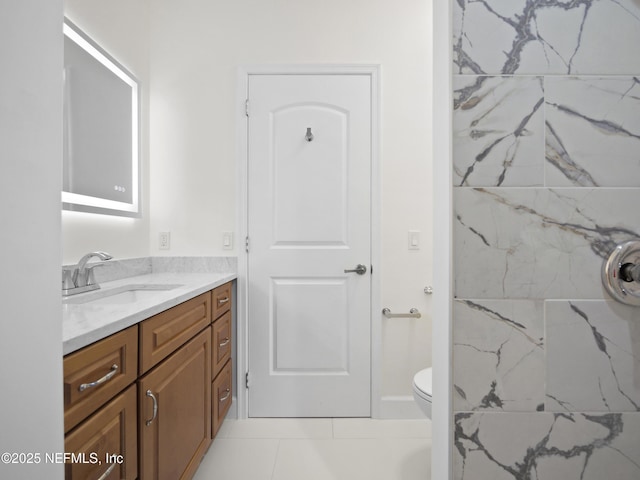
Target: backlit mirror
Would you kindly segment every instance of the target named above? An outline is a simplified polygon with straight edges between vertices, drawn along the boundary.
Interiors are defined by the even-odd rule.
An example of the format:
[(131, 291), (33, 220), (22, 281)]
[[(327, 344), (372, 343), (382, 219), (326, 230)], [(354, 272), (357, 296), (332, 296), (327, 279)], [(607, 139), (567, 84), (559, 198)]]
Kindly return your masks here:
[(63, 209), (133, 217), (140, 217), (139, 123), (138, 83), (134, 76), (69, 20), (65, 19), (63, 30), (64, 34), (64, 153), (62, 202)]

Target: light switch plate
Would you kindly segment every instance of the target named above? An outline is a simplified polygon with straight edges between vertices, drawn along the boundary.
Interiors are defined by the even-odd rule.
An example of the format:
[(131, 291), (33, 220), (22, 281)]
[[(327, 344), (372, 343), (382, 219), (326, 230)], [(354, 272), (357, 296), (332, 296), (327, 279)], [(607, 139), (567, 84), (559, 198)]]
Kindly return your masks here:
[(231, 250), (234, 248), (233, 243), (233, 232), (223, 232), (223, 243), (222, 248), (225, 250)]
[(411, 250), (420, 250), (420, 231), (409, 231), (408, 234), (408, 249)]

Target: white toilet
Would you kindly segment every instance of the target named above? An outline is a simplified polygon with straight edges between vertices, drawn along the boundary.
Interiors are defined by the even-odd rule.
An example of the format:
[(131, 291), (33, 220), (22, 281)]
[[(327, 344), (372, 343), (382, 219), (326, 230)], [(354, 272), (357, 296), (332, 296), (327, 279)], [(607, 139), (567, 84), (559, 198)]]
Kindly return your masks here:
[(415, 374), (413, 382), (413, 395), (416, 402), (428, 418), (431, 418), (432, 406), (432, 367), (420, 371)]

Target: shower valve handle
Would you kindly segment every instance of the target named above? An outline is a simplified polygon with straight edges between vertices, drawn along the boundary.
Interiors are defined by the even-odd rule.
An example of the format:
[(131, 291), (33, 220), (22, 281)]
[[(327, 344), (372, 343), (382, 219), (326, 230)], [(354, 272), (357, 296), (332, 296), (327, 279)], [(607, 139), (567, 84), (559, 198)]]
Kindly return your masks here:
[(640, 282), (640, 264), (626, 263), (620, 266), (620, 278), (625, 282)]

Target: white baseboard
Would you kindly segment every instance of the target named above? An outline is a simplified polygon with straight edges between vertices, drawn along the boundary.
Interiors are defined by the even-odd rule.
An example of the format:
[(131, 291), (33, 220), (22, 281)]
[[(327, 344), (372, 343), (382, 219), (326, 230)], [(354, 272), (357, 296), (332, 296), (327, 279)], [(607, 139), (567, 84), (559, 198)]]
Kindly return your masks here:
[(237, 397), (233, 395), (232, 399), (232, 403), (226, 415), (225, 414), (225, 419), (238, 419)]
[(380, 404), (380, 419), (425, 419), (426, 417), (415, 402), (413, 396), (382, 396)]
[[(427, 418), (415, 402), (413, 396), (383, 396), (380, 402), (380, 419), (425, 419)], [(234, 396), (233, 402), (225, 418), (238, 419), (237, 401)]]

